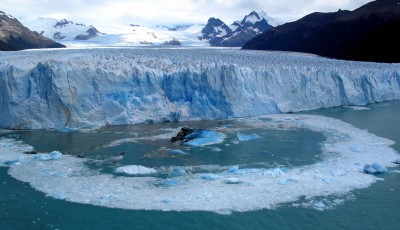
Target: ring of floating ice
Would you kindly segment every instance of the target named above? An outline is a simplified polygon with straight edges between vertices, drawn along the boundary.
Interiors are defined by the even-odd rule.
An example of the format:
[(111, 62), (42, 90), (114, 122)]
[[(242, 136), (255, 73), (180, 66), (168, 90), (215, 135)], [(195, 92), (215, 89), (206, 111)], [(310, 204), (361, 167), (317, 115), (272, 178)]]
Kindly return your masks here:
[[(278, 168), (262, 169), (243, 169), (233, 166), (228, 170), (218, 173), (209, 173), (193, 174), (187, 173), (182, 169), (176, 169), (168, 180), (152, 176), (153, 170), (137, 166), (126, 168), (124, 172), (136, 171), (147, 174), (139, 177), (116, 176), (91, 170), (84, 164), (87, 160), (65, 155), (53, 159), (35, 160), (33, 156), (20, 154), (33, 148), (12, 139), (0, 139), (0, 161), (9, 167), (9, 174), (19, 180), (27, 182), (34, 188), (47, 194), (47, 196), (74, 202), (117, 208), (141, 210), (171, 210), (184, 211), (199, 210), (226, 213), (233, 211), (246, 211), (273, 208), (281, 204), (298, 201), (303, 197), (340, 196), (354, 190), (368, 187), (380, 178), (373, 175), (363, 173), (363, 165), (375, 162), (388, 167), (393, 166), (393, 161), (398, 158), (398, 153), (389, 147), (394, 142), (377, 136), (338, 120), (322, 116), (306, 115), (269, 115), (257, 118), (245, 119), (252, 125), (263, 128), (307, 128), (324, 134), (327, 139), (322, 145), (324, 159), (316, 164), (292, 168), (284, 170)], [(314, 201), (314, 208), (321, 209), (326, 208), (327, 202)], [(336, 204), (343, 203), (332, 201)]]

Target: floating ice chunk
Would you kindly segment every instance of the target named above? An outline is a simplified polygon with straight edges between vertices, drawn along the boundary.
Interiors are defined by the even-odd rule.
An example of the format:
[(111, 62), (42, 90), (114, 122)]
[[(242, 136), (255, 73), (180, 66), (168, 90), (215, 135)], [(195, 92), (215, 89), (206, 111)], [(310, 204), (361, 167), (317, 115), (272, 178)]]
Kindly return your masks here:
[(175, 168), (174, 171), (173, 171), (168, 175), (171, 177), (177, 177), (182, 176), (186, 174), (186, 171), (181, 168), (177, 167), (179, 168)]
[(79, 129), (77, 128), (73, 128), (63, 127), (65, 128), (57, 129), (57, 131), (65, 133), (77, 132)]
[(22, 164), (21, 163), (20, 161), (16, 160), (8, 160), (10, 161), (5, 161), (3, 164), (7, 166), (18, 165)]
[(277, 169), (271, 169), (264, 172), (263, 175), (267, 176), (276, 177), (282, 176), (286, 173), (283, 172), (286, 171), (280, 168), (275, 168)]
[(180, 180), (174, 179), (165, 179), (167, 180), (163, 180), (158, 183), (159, 186), (168, 186), (166, 187), (172, 186), (176, 186), (182, 183)]
[(187, 153), (181, 150), (175, 149), (173, 151), (172, 149), (169, 153), (172, 155), (186, 155)]
[(222, 133), (209, 130), (195, 130), (195, 131), (185, 137), (190, 141), (186, 142), (186, 145), (193, 146), (200, 146), (198, 147), (209, 145), (221, 143), (224, 141), (225, 137), (226, 136)]
[(364, 152), (364, 151), (363, 147), (359, 146), (352, 146), (351, 149), (351, 151), (358, 153), (360, 153)]
[(127, 165), (129, 166), (125, 166), (119, 167), (115, 169), (115, 173), (122, 173), (130, 175), (141, 175), (154, 174), (158, 172), (156, 170), (152, 168), (148, 168), (140, 165)]
[(215, 211), (215, 213), (222, 215), (231, 215), (232, 213), (232, 211), (228, 209), (223, 209)]
[(169, 204), (173, 202), (172, 198), (165, 198), (161, 200), (162, 203)]
[(231, 166), (233, 167), (229, 168), (228, 172), (230, 173), (237, 174), (239, 171), (239, 166)]
[(235, 126), (232, 124), (226, 124), (221, 126), (223, 127), (221, 128), (232, 128)]
[(212, 149), (211, 147), (211, 151), (217, 152), (221, 152), (222, 150), (222, 149), (217, 147), (213, 147)]
[(206, 180), (212, 180), (221, 179), (224, 177), (215, 174), (209, 173), (205, 174), (203, 174), (201, 175), (201, 179)]
[(392, 173), (400, 174), (400, 170), (394, 170), (392, 171), (389, 172)]
[(112, 200), (117, 199), (117, 197), (113, 195), (107, 194), (102, 195), (99, 199), (99, 201), (102, 203), (107, 203), (111, 201)]
[(364, 172), (368, 174), (373, 174), (386, 173), (388, 170), (384, 166), (377, 163), (372, 163), (374, 164), (368, 164), (364, 166)]
[(237, 178), (226, 178), (228, 179), (224, 180), (224, 183), (227, 184), (239, 184), (243, 182), (241, 181)]
[(314, 202), (313, 208), (317, 210), (322, 211), (326, 209), (327, 207), (324, 203), (320, 202), (316, 202), (315, 204)]
[(288, 185), (292, 184), (297, 183), (297, 181), (293, 179), (287, 178), (289, 179), (280, 179), (278, 182), (278, 184), (284, 185)]
[(237, 136), (238, 140), (243, 142), (244, 141), (248, 141), (262, 138), (262, 137), (256, 134), (252, 134), (248, 135), (244, 134), (237, 134)]
[(40, 161), (44, 161), (57, 160), (61, 158), (62, 157), (62, 153), (58, 151), (53, 151), (53, 152), (46, 154), (36, 154), (34, 157), (35, 160)]
[(361, 106), (343, 106), (346, 108), (352, 109), (357, 111), (368, 110), (372, 110), (370, 108)]

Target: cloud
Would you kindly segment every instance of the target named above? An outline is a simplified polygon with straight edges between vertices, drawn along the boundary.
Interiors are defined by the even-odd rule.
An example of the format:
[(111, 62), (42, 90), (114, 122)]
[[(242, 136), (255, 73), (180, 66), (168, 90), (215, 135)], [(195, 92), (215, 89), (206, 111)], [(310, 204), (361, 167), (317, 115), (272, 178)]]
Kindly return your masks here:
[(165, 24), (169, 25), (187, 23), (206, 23), (209, 17), (218, 17), (227, 23), (231, 23), (235, 20), (240, 20), (246, 14), (253, 10), (262, 10), (271, 16), (288, 21), (295, 20), (312, 12), (317, 11), (327, 12), (342, 9), (353, 9), (362, 5), (371, 0), (290, 0), (283, 1), (269, 0), (154, 0), (150, 1), (136, 0), (119, 0), (115, 1), (107, 0), (61, 0), (57, 1), (53, 0), (1, 0), (0, 9), (16, 17), (50, 17), (58, 19), (66, 18), (76, 22), (93, 25), (106, 32), (118, 27), (130, 24), (154, 25)]

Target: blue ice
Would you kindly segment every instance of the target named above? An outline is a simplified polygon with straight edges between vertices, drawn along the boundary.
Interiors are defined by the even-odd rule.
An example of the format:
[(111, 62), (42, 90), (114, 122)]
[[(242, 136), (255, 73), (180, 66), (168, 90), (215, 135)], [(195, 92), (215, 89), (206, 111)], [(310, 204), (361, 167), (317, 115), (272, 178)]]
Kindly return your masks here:
[(262, 137), (256, 134), (248, 134), (250, 135), (242, 134), (237, 134), (237, 137), (239, 141), (248, 141), (257, 139), (262, 138)]
[(206, 180), (213, 180), (220, 179), (223, 177), (215, 174), (209, 173), (207, 174), (205, 174), (201, 175), (201, 179)]
[(182, 181), (175, 179), (168, 179), (161, 181), (158, 185), (162, 186), (166, 186), (168, 187), (172, 186), (176, 186), (182, 183), (180, 182)]
[(65, 128), (57, 129), (59, 132), (68, 133), (75, 132), (79, 130), (80, 129), (74, 128), (73, 128), (63, 127)]
[(9, 166), (16, 165), (20, 165), (21, 163), (17, 160), (8, 160), (10, 161), (6, 161), (5, 160), (4, 165)]
[(53, 152), (46, 154), (36, 154), (34, 157), (35, 160), (40, 161), (47, 161), (60, 159), (62, 157), (62, 153), (58, 151), (53, 151)]
[(376, 163), (372, 163), (374, 164), (368, 164), (364, 166), (364, 172), (368, 174), (373, 174), (386, 173), (388, 170), (383, 165)]
[(200, 146), (198, 147), (209, 145), (221, 143), (224, 141), (225, 135), (221, 133), (209, 130), (195, 130), (195, 131), (185, 137), (190, 141), (186, 142), (186, 145), (193, 146)]
[(175, 168), (174, 171), (173, 171), (168, 175), (171, 177), (177, 177), (182, 176), (186, 174), (186, 171), (181, 168), (177, 167), (179, 168)]

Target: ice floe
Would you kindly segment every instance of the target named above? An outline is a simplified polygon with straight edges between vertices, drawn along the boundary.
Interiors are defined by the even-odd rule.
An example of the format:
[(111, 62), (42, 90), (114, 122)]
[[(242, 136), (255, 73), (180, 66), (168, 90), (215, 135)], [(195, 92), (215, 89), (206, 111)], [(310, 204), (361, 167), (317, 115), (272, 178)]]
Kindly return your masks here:
[(139, 165), (127, 165), (129, 166), (124, 166), (116, 168), (115, 171), (117, 173), (122, 173), (132, 175), (139, 175), (154, 174), (158, 172), (155, 169), (149, 168)]
[(200, 146), (198, 147), (209, 145), (218, 144), (223, 142), (225, 138), (224, 134), (219, 132), (208, 130), (195, 130), (194, 132), (186, 136), (186, 140), (187, 138), (188, 140), (185, 144), (189, 146)]

